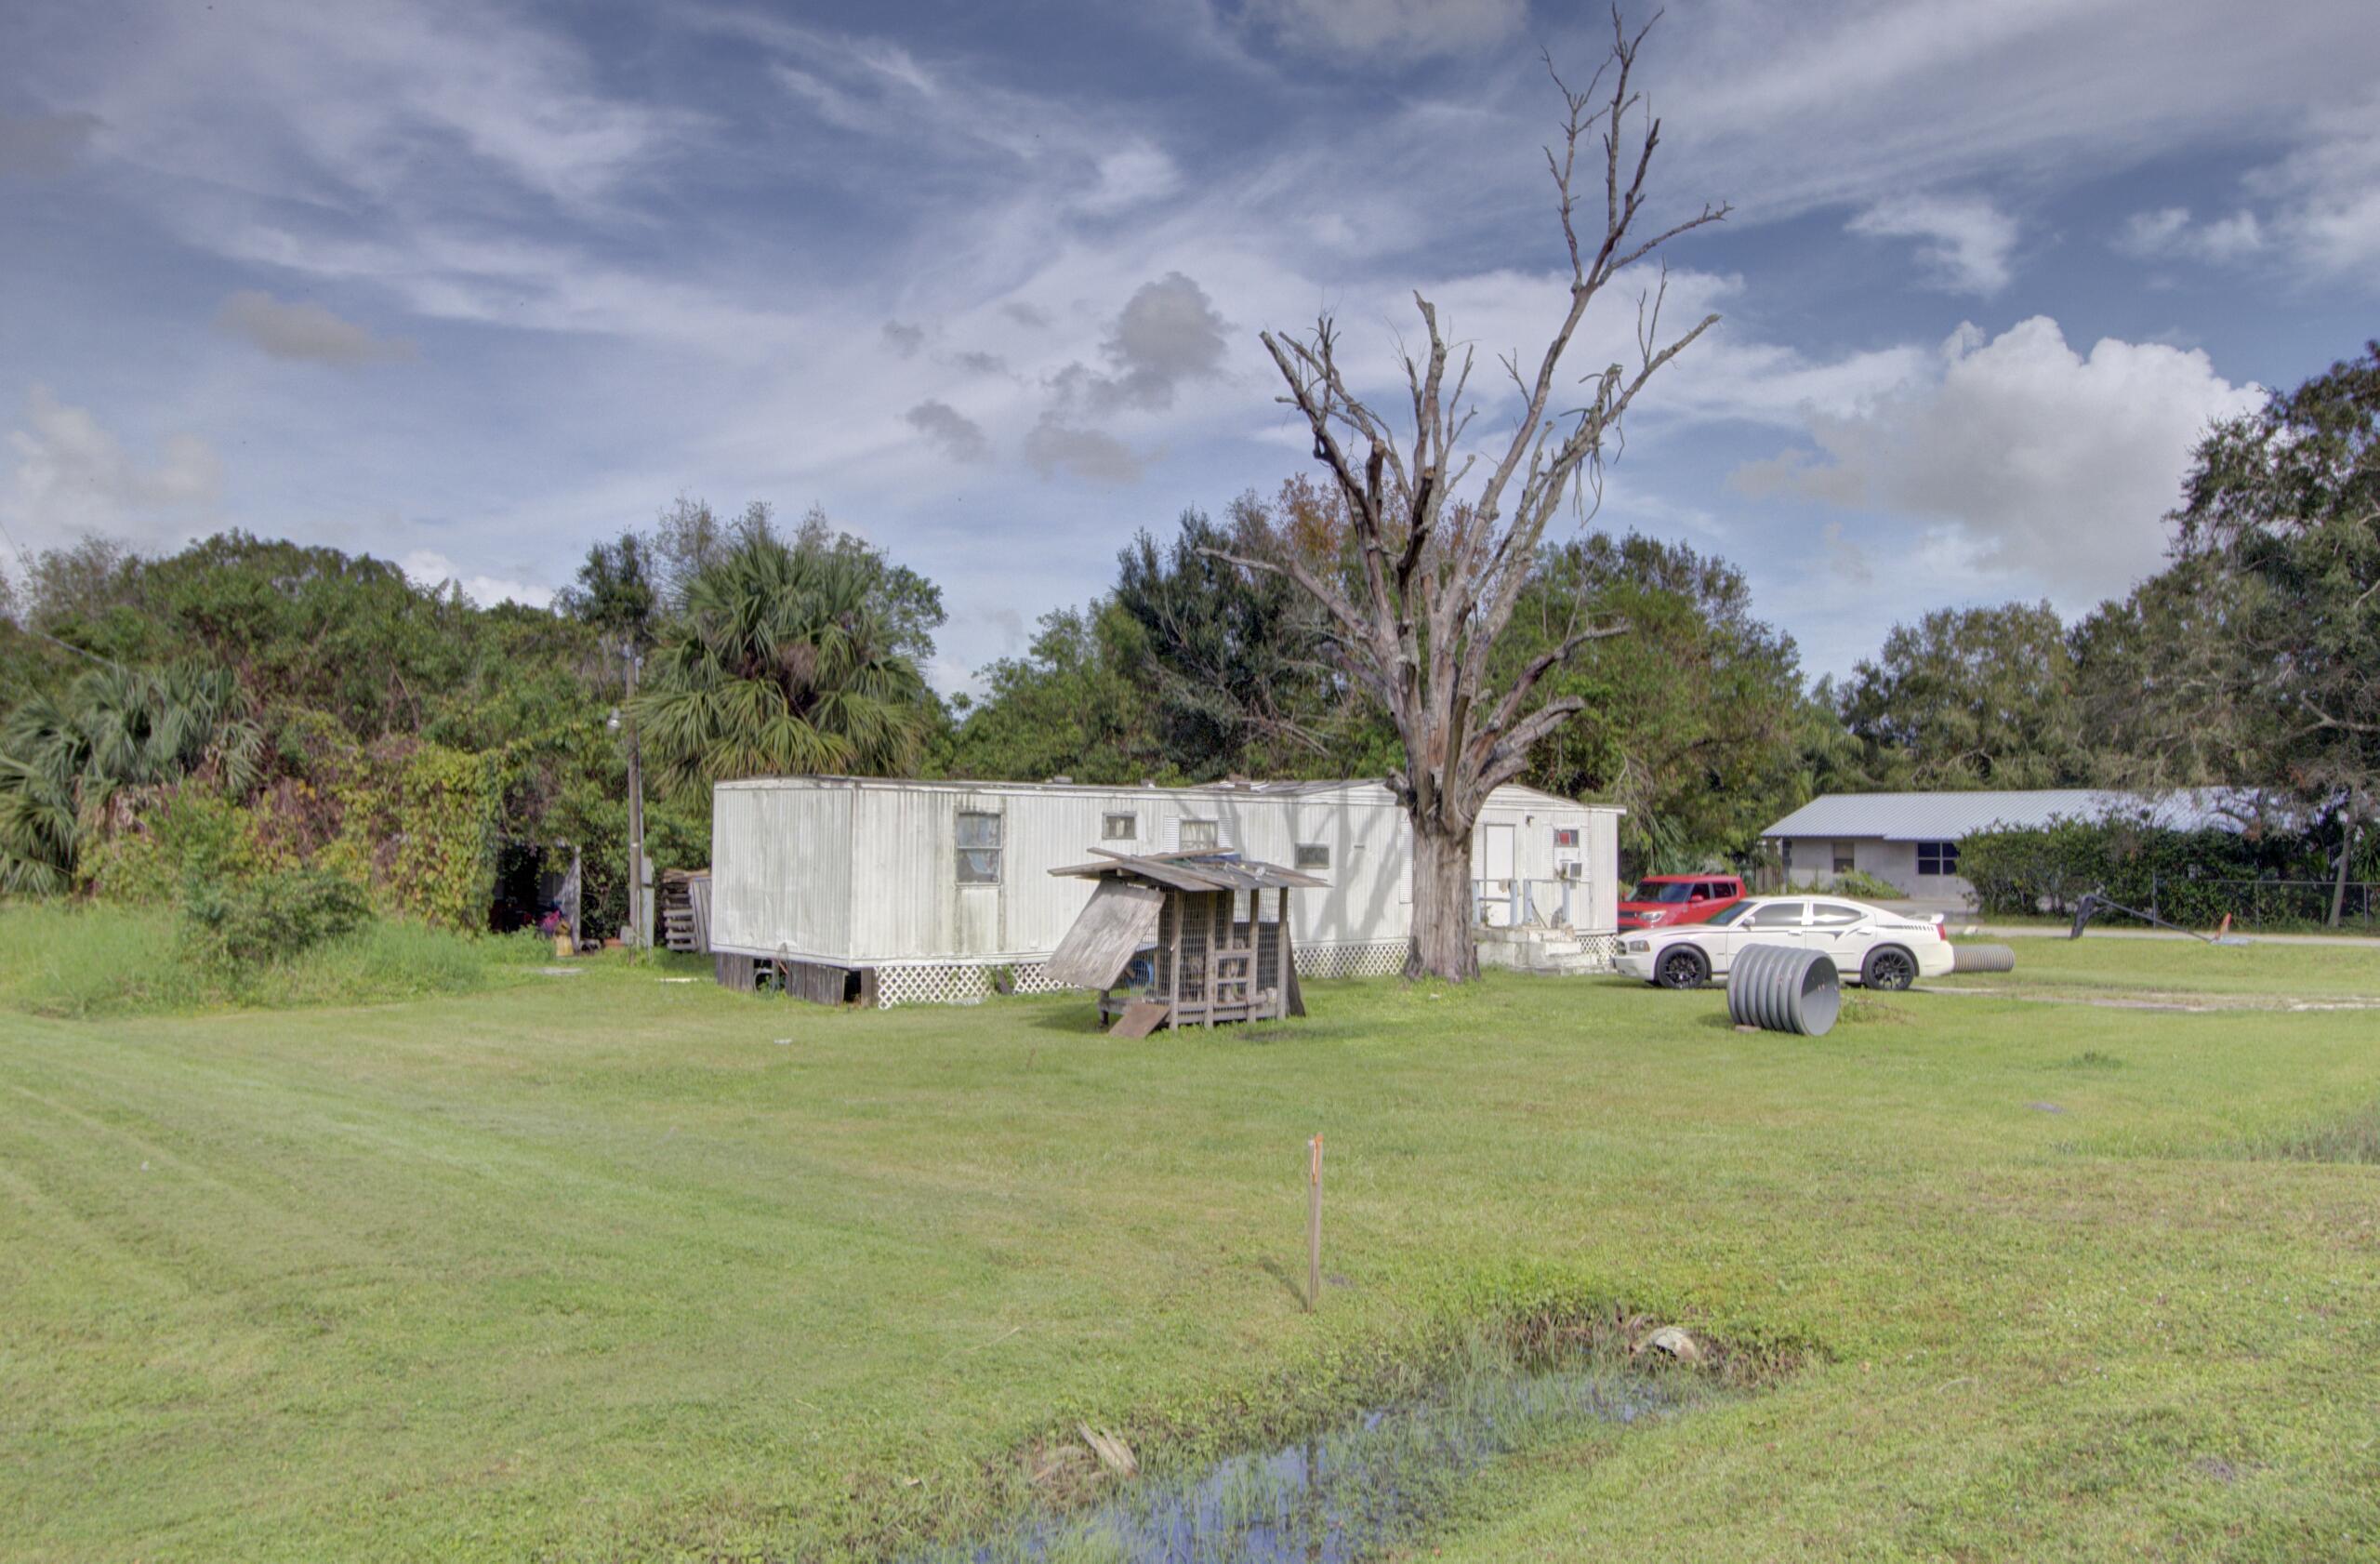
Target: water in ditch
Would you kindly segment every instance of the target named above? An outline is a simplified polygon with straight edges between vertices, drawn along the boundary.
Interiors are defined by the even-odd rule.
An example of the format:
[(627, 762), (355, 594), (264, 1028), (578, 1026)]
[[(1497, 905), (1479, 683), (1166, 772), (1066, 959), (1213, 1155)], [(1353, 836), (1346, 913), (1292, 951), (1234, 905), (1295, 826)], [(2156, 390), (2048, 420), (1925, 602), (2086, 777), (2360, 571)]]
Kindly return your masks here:
[(1413, 1540), (1456, 1494), (1461, 1484), (1500, 1455), (1598, 1425), (1626, 1425), (1676, 1413), (1702, 1396), (1692, 1375), (1618, 1372), (1607, 1364), (1474, 1372), (1408, 1401), (1372, 1408), (1302, 1440), (1222, 1460), (1201, 1471), (1176, 1477), (1142, 1477), (1087, 1511), (1019, 1522), (999, 1534), (922, 1555), (916, 1564), (1356, 1564)]

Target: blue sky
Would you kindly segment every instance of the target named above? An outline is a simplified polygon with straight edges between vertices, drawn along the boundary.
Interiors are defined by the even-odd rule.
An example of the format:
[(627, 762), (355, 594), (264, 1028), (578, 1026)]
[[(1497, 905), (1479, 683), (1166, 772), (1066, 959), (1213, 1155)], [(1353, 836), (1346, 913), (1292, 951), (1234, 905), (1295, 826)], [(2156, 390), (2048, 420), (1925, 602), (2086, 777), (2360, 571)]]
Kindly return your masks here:
[[(1538, 53), (1584, 78), (1604, 50), (1606, 13), (1515, 0), (1151, 0), (1132, 5), (568, 6), (23, 2), (0, 19), (0, 523), (33, 550), (95, 530), (153, 550), (230, 525), (375, 553), (485, 598), (545, 599), (593, 542), (686, 495), (826, 511), (942, 583), (952, 615), (933, 677), (946, 690), (1022, 644), (1038, 615), (1103, 590), (1131, 532), (1276, 484), (1308, 460), (1255, 336), (1330, 311), (1382, 391), (1418, 286), (1482, 357), (1539, 348), (1560, 305), (1560, 244), (1540, 152), (1559, 110)], [(2044, 596), (2075, 613), (2157, 565), (2166, 510), (2196, 431), (2360, 346), (2380, 285), (2380, 31), (2365, 0), (2304, 0), (2254, 16), (2215, 0), (1924, 0), (1891, 5), (1678, 0), (1656, 28), (1640, 68), (1664, 126), (1654, 218), (1727, 200), (1735, 215), (1669, 251), (1673, 319), (1724, 318), (1639, 399), (1599, 523), (1682, 537), (1739, 563), (1815, 672), (1844, 670), (1896, 621), (1947, 603)], [(1628, 351), (1635, 285), (1592, 316), (1565, 365), (1583, 375)]]

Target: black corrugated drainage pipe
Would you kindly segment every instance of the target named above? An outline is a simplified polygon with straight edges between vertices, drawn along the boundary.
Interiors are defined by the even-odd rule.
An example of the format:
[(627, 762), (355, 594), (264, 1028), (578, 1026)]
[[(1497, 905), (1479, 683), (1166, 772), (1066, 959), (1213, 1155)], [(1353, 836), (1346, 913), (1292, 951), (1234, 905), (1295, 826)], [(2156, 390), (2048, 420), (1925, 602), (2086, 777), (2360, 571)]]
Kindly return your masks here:
[(1726, 984), (1729, 1018), (1737, 1025), (1812, 1036), (1825, 1035), (1837, 1019), (1841, 1000), (1839, 973), (1831, 958), (1825, 952), (1781, 945), (1754, 944), (1734, 953)]

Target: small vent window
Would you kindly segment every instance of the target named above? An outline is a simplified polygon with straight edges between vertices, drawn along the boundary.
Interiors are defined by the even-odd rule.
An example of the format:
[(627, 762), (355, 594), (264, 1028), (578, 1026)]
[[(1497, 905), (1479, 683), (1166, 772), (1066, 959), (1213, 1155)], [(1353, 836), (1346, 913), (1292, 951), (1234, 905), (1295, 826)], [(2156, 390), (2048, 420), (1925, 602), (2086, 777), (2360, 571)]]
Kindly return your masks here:
[(997, 813), (962, 811), (957, 815), (957, 881), (962, 884), (997, 884), (1001, 881), (1002, 834), (1002, 816)]
[(1185, 852), (1206, 852), (1218, 850), (1220, 844), (1219, 823), (1213, 820), (1199, 820), (1184, 819), (1180, 822), (1178, 842), (1180, 850)]
[(1330, 865), (1330, 850), (1328, 844), (1302, 843), (1296, 845), (1294, 866), (1299, 870), (1327, 870)]
[(1135, 840), (1138, 835), (1137, 815), (1130, 813), (1109, 813), (1103, 816), (1102, 840), (1112, 842)]

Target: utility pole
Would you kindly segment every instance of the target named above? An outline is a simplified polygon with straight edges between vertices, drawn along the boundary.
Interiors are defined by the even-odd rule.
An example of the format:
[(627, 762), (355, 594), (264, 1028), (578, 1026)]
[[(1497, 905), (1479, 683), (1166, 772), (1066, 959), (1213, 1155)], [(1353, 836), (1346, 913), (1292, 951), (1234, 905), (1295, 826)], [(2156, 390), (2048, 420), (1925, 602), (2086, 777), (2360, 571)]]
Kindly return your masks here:
[(629, 865), (627, 944), (641, 949), (649, 943), (646, 900), (643, 802), (639, 739), (633, 711), (639, 661), (633, 637), (624, 640), (626, 699), (621, 709), (627, 741)]

